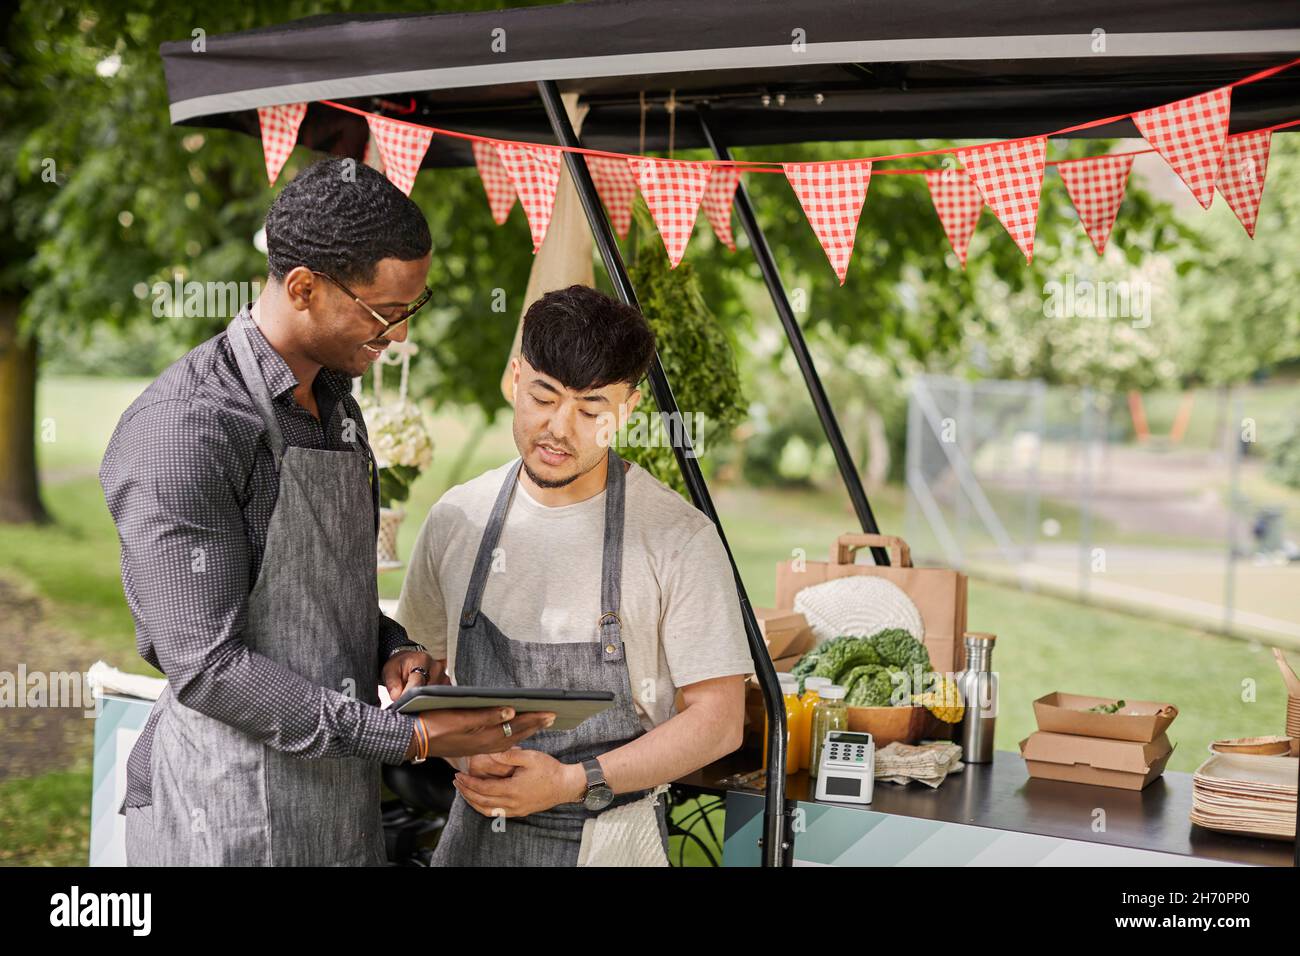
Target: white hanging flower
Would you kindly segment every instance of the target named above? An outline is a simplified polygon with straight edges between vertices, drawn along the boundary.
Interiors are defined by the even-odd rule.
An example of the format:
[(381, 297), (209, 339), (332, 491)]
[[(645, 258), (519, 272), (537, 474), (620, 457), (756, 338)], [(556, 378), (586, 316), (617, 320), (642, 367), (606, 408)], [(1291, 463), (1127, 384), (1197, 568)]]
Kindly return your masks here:
[(360, 397), (359, 404), (366, 422), (370, 443), (380, 468), (399, 466), (413, 467), (422, 473), (432, 464), (433, 442), (420, 409), (412, 402), (405, 399), (386, 401), (381, 405), (369, 394)]

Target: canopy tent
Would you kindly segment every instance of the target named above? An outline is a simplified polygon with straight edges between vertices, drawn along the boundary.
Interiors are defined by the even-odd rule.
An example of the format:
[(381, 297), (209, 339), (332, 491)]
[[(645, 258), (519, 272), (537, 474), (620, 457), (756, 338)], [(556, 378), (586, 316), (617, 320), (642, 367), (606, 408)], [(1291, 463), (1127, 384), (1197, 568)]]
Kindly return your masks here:
[[(682, 111), (708, 101), (717, 134), (733, 147), (814, 141), (936, 137), (993, 139), (1029, 135), (1157, 105), (1220, 86), (1300, 52), (1300, 5), (1293, 0), (1256, 0), (1246, 4), (1209, 0), (1103, 0), (1099, 2), (918, 0), (894, 4), (812, 0), (592, 0), (588, 2), (465, 14), (320, 16), (268, 28), (206, 38), (200, 53), (188, 39), (162, 45), (173, 123), (234, 128), (258, 136), (256, 107), (295, 102), (312, 103), (298, 140), (312, 148), (360, 157), (366, 134), (364, 119), (318, 105), (327, 98), (412, 121), (499, 138), (555, 143), (534, 84), (553, 79), (561, 92), (577, 92), (590, 110), (583, 129), (584, 146), (620, 152), (638, 152), (641, 92), (660, 102), (673, 90)], [(1239, 90), (1233, 104), (1232, 133), (1294, 118), (1289, 112), (1300, 97), (1300, 70)], [(424, 159), (425, 167), (473, 165), (469, 143), (437, 136)], [(674, 140), (678, 149), (708, 145), (700, 128), (679, 111)], [(666, 149), (668, 130), (662, 119), (646, 125), (646, 150)], [(1085, 131), (1090, 136), (1136, 136), (1130, 122)]]
[[(660, 105), (671, 94), (678, 105), (673, 128), (675, 148), (707, 147), (724, 160), (732, 147), (815, 141), (857, 141), (896, 138), (991, 139), (1035, 135), (1196, 95), (1294, 58), (1300, 50), (1300, 5), (1294, 0), (1258, 0), (1247, 5), (1211, 0), (1101, 0), (1095, 3), (928, 0), (885, 6), (829, 0), (592, 0), (580, 3), (469, 14), (326, 16), (240, 33), (162, 44), (173, 123), (259, 132), (257, 107), (307, 102), (298, 144), (361, 159), (369, 133), (364, 117), (322, 105), (323, 99), (399, 119), (477, 135), (628, 153), (641, 151), (642, 95)], [(879, 530), (742, 181), (733, 206), (753, 250), (864, 532)], [(770, 866), (787, 861), (791, 835), (785, 813), (786, 726), (780, 691), (742, 581), (735, 573), (747, 634), (768, 715), (763, 861)], [(1300, 69), (1234, 90), (1230, 130), (1239, 132), (1300, 118)], [(625, 302), (637, 300), (586, 163), (568, 151), (564, 157), (613, 287)], [(725, 534), (684, 429), (673, 430), (674, 450), (693, 501)], [(468, 141), (435, 135), (422, 163), (425, 168), (474, 164)], [(679, 408), (657, 356), (648, 373), (657, 408), (671, 416)], [(580, 142), (561, 103), (561, 92), (576, 93), (588, 109)], [(1126, 118), (1075, 133), (1096, 138), (1138, 135)], [(669, 129), (661, 116), (645, 127), (645, 151), (666, 149)], [(873, 548), (876, 563), (889, 563), (883, 548)]]

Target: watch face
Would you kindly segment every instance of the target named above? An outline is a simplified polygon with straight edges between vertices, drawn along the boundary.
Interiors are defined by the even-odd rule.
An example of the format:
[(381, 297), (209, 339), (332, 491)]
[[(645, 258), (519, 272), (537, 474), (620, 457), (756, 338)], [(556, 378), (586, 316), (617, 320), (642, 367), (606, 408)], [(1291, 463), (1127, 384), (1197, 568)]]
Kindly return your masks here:
[(604, 784), (600, 784), (590, 788), (586, 794), (585, 803), (587, 809), (594, 811), (603, 810), (611, 803), (614, 795), (611, 788)]

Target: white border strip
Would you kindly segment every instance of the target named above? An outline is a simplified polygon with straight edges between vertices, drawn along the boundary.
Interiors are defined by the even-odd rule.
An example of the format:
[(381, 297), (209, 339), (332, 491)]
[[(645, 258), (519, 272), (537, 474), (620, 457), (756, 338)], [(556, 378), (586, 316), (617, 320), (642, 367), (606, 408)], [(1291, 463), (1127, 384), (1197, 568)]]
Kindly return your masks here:
[(804, 52), (795, 52), (787, 45), (627, 54), (452, 67), (346, 77), (200, 96), (170, 104), (171, 122), (175, 123), (200, 116), (280, 104), (424, 90), (445, 89), (552, 80), (690, 72), (705, 69), (737, 69), (859, 62), (949, 61), (979, 59), (1031, 59), (1238, 54), (1300, 51), (1300, 30), (1281, 30), (1106, 34), (1106, 53), (1094, 53), (1092, 35), (1083, 34), (846, 41), (808, 44)]

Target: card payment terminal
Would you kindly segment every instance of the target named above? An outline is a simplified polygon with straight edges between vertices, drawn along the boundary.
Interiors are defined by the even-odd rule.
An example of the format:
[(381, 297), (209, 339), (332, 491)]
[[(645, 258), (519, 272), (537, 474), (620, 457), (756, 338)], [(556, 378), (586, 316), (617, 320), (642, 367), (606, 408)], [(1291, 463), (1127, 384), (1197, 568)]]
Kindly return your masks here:
[(872, 799), (874, 772), (874, 743), (871, 733), (832, 730), (827, 733), (820, 757), (815, 799), (836, 802), (869, 804)]

